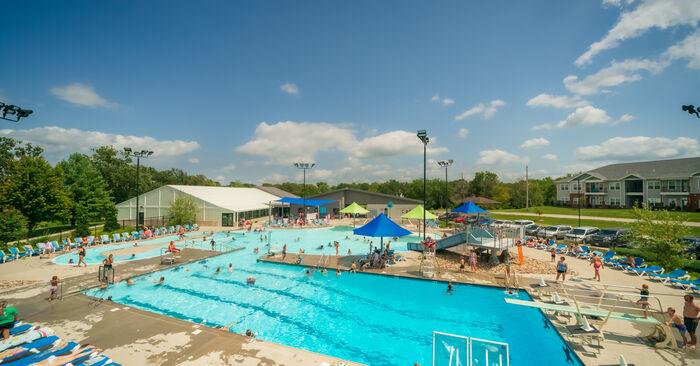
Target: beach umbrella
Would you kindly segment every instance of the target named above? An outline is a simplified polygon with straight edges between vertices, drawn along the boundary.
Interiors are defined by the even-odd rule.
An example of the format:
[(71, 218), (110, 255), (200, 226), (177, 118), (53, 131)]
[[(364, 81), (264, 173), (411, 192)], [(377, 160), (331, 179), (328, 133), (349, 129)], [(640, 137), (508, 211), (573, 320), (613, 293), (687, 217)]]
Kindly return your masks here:
[(454, 212), (463, 213), (471, 215), (478, 214), (487, 213), (489, 212), (485, 210), (471, 201), (468, 201), (454, 209), (451, 211)]
[(355, 235), (359, 235), (373, 237), (380, 237), (380, 250), (383, 251), (383, 237), (399, 237), (409, 235), (411, 234), (411, 232), (392, 221), (387, 216), (381, 213), (365, 225), (359, 228), (354, 229), (353, 232)]
[(340, 213), (347, 214), (352, 214), (353, 216), (353, 227), (355, 227), (355, 219), (357, 214), (365, 214), (369, 213), (369, 210), (365, 209), (355, 202), (353, 202), (353, 203), (339, 211)]
[[(423, 220), (425, 216), (426, 220), (430, 219), (432, 220), (437, 218), (437, 216), (429, 211), (426, 211), (422, 205), (417, 205), (416, 207), (408, 212), (401, 216), (402, 219), (412, 219)], [(419, 226), (419, 235), (420, 233), (420, 224)]]

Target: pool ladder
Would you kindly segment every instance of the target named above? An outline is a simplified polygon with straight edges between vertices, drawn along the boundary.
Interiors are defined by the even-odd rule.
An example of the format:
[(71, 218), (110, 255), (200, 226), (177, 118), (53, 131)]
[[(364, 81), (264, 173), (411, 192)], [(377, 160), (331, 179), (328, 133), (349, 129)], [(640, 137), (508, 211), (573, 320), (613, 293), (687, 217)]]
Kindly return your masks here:
[(452, 334), (434, 331), (433, 334), (433, 366), (510, 366), (509, 346), (508, 343), (494, 341)]
[(330, 255), (328, 254), (321, 254), (321, 258), (320, 256), (318, 263), (317, 261), (317, 267), (327, 268), (330, 260)]

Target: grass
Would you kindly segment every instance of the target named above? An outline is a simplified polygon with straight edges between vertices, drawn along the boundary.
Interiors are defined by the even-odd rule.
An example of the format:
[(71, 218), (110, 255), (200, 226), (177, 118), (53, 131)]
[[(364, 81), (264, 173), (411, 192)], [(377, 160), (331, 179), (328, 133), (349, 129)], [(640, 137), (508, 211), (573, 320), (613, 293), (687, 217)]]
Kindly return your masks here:
[[(574, 227), (579, 226), (577, 218), (555, 218), (545, 217), (527, 216), (519, 217), (515, 215), (509, 215), (499, 214), (494, 212), (488, 216), (495, 219), (514, 220), (522, 219), (525, 220), (531, 220), (540, 225), (570, 225)], [(581, 219), (581, 226), (591, 226), (601, 228), (624, 227), (630, 227), (630, 223), (610, 221), (591, 220)], [(691, 231), (690, 236), (700, 236), (700, 227), (688, 227)]]
[[(512, 209), (492, 210), (492, 212), (524, 212), (531, 213), (554, 214), (578, 215), (578, 208), (547, 206), (538, 206), (528, 208)], [(634, 217), (632, 209), (614, 208), (607, 209), (591, 208), (581, 208), (581, 216), (593, 216), (615, 218), (626, 218), (633, 219)], [(684, 216), (687, 221), (700, 222), (700, 212), (677, 212)]]

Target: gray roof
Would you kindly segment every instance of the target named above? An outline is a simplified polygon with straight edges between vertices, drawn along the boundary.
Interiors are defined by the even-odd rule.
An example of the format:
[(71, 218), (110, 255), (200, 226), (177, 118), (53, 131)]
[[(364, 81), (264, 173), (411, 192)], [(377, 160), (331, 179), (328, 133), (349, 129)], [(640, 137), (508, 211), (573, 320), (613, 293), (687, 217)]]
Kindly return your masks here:
[(376, 192), (367, 191), (353, 188), (341, 188), (338, 189), (322, 193), (308, 197), (309, 198), (321, 198), (329, 194), (338, 192), (343, 191), (350, 191), (368, 194), (398, 200), (402, 200), (414, 203), (422, 204), (424, 202), (421, 200), (411, 198), (392, 195)]
[[(639, 162), (614, 164), (608, 165), (582, 173), (594, 176), (603, 180), (620, 180), (630, 175), (637, 176), (644, 179), (688, 178), (696, 174), (700, 173), (700, 157), (695, 157), (691, 158), (687, 158)], [(559, 182), (565, 182), (574, 180), (579, 174), (556, 181)]]
[(257, 186), (256, 188), (273, 195), (280, 197), (289, 197), (298, 198), (298, 196), (291, 193), (283, 190), (276, 187), (270, 186)]

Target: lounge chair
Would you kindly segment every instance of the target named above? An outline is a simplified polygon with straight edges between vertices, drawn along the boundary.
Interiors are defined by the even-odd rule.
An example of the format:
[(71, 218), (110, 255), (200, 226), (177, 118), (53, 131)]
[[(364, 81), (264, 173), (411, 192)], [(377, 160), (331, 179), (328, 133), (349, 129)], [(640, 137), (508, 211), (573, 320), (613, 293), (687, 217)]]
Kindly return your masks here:
[(82, 238), (78, 237), (76, 237), (75, 236), (74, 241), (77, 244), (75, 245), (80, 244), (82, 243)]
[(50, 244), (53, 248), (55, 252), (57, 252), (63, 250), (63, 247), (59, 245), (57, 241), (51, 241), (51, 242), (47, 244)]
[(631, 266), (627, 263), (624, 260), (613, 266), (617, 269), (625, 270), (628, 268), (639, 268), (646, 267), (646, 264), (644, 263), (644, 259), (640, 257), (636, 257), (635, 259), (634, 257), (634, 266)]
[(564, 244), (558, 244), (555, 249), (555, 253), (558, 254), (562, 254), (566, 253), (568, 246)]
[(13, 255), (17, 258), (23, 258), (28, 256), (28, 253), (24, 252), (20, 252), (17, 247), (8, 247), (8, 249), (12, 255)]
[(628, 272), (635, 273), (640, 277), (645, 275), (652, 274), (661, 274), (664, 272), (664, 268), (660, 266), (656, 265), (652, 266), (640, 268), (629, 268), (629, 267), (625, 270)]
[(119, 233), (113, 233), (112, 238), (113, 238), (112, 241), (116, 243), (117, 242), (121, 242), (122, 240)]
[(672, 286), (679, 287), (683, 288), (683, 289), (687, 290), (691, 289), (692, 286), (700, 286), (700, 278), (693, 280), (670, 280), (669, 282)]
[(89, 246), (90, 245), (94, 245), (95, 243), (95, 237), (93, 236), (88, 236), (87, 238)]
[(659, 274), (651, 273), (653, 274), (648, 274), (648, 278), (652, 280), (657, 280), (663, 283), (667, 283), (671, 280), (680, 280), (689, 279), (688, 271), (681, 269), (676, 269), (668, 273), (663, 274), (663, 273)]
[(110, 243), (110, 240), (109, 235), (105, 234), (104, 234), (100, 236), (100, 237), (102, 244), (109, 243)]
[(584, 245), (579, 247), (580, 250), (579, 251), (576, 255), (576, 257), (581, 258), (587, 259), (587, 258), (591, 257), (591, 251), (589, 246), (586, 246)]
[(29, 253), (30, 256), (35, 256), (40, 254), (41, 253), (33, 248), (32, 247), (32, 246), (27, 244), (23, 246), (25, 252)]
[(133, 231), (131, 234), (131, 236), (135, 239), (140, 239), (141, 237), (140, 233), (137, 231)]

